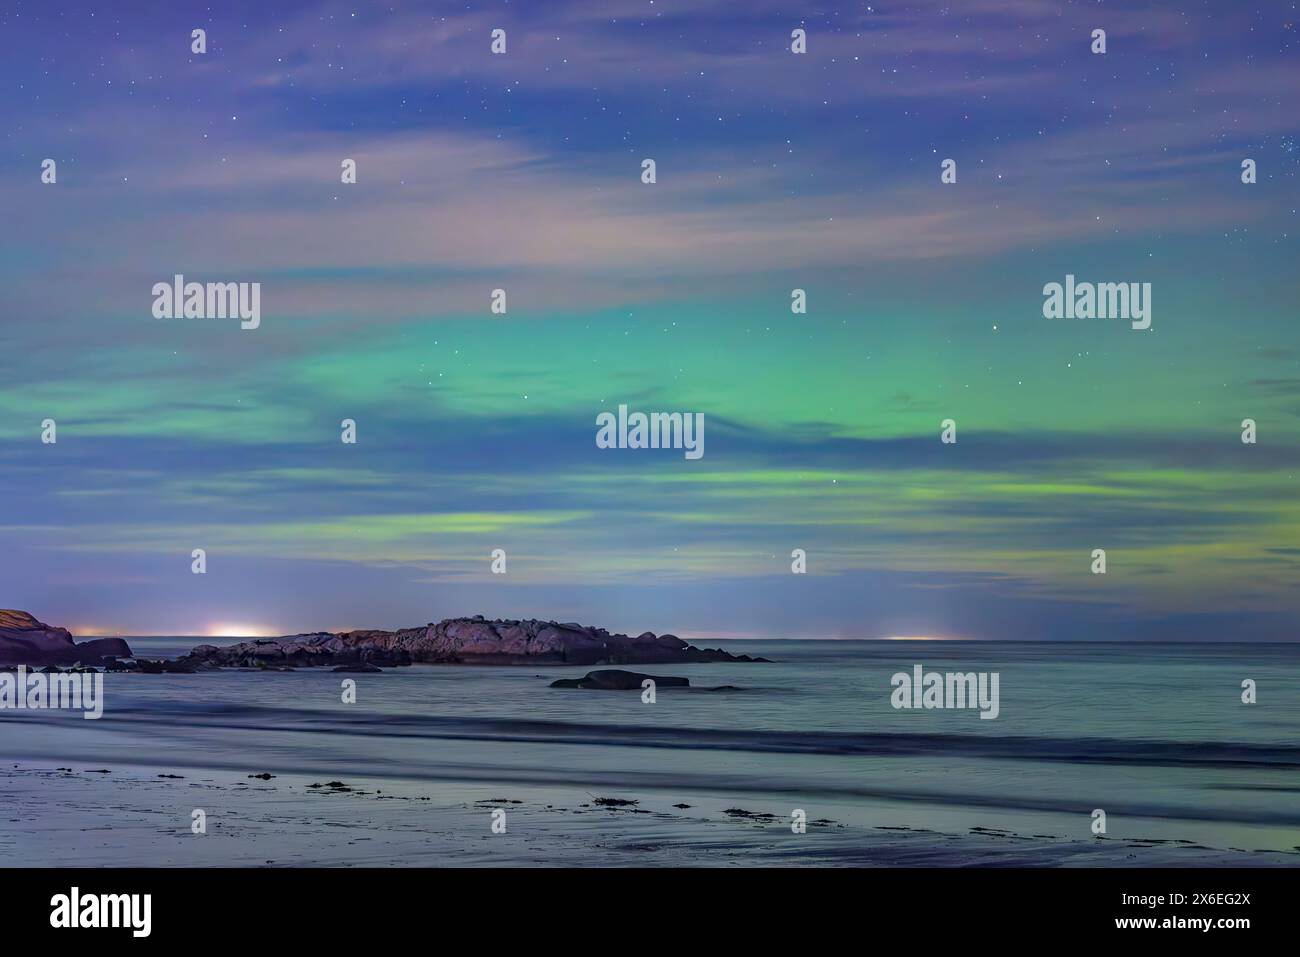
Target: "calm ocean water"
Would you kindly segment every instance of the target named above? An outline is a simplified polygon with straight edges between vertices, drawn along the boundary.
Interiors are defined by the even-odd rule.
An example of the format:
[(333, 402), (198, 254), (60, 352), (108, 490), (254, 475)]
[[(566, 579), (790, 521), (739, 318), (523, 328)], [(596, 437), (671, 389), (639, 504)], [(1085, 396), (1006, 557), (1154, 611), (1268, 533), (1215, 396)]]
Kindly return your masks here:
[[(976, 827), (1086, 839), (1092, 809), (1105, 809), (1112, 837), (1193, 841), (1214, 848), (1290, 850), (1300, 843), (1300, 645), (1153, 645), (939, 642), (731, 641), (726, 649), (772, 658), (773, 664), (705, 664), (645, 667), (650, 673), (687, 676), (695, 686), (736, 685), (736, 692), (660, 689), (657, 704), (642, 704), (640, 694), (549, 689), (550, 680), (586, 673), (587, 668), (416, 666), (374, 675), (340, 675), (319, 671), (106, 676), (106, 712), (99, 722), (59, 713), (7, 714), (0, 722), (0, 758), (10, 762), (131, 766), (184, 774), (184, 768), (308, 775), (328, 779), (487, 785), (515, 798), (538, 788), (634, 797), (649, 794), (787, 813), (792, 806), (847, 824), (963, 832)], [(890, 675), (919, 664), (936, 671), (997, 671), (1000, 675), (1000, 717), (981, 721), (978, 711), (901, 711), (890, 707)], [(142, 656), (180, 654), (205, 639), (128, 639)], [(340, 701), (340, 680), (355, 677), (360, 700), (352, 706)], [(1241, 682), (1248, 677), (1258, 684), (1258, 704), (1241, 703)]]

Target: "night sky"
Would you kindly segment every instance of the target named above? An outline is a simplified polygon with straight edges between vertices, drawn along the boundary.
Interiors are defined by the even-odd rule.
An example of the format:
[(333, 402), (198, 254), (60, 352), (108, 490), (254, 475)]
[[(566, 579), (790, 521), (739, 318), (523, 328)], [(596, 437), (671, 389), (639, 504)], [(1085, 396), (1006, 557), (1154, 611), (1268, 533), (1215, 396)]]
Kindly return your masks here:
[[(547, 618), (701, 638), (734, 636), (1235, 641), (1300, 638), (1300, 219), (1300, 11), (1295, 3), (1065, 3), (1029, 0), (853, 5), (598, 0), (528, 4), (6, 3), (0, 13), (0, 212), (0, 602), (81, 634), (253, 634), (409, 626), (460, 614)], [(151, 286), (180, 272), (189, 280), (261, 282), (261, 324), (153, 318)], [(618, 407), (704, 413), (707, 452), (597, 449), (595, 416)], [(1043, 318), (1043, 285), (1078, 280), (1152, 283), (1152, 324)], [(492, 289), (508, 290), (507, 315), (489, 313)], [(207, 549), (207, 575), (190, 574), (193, 548)], [(490, 574), (492, 549), (507, 550), (508, 574)], [(1091, 574), (1092, 549), (1107, 549), (1107, 575)], [(357, 444), (339, 442), (342, 419), (357, 420)], [(357, 183), (339, 183), (342, 159), (357, 160)], [(807, 290), (808, 314), (791, 314), (793, 288)], [(793, 28), (807, 29), (807, 54), (790, 52)], [(808, 574), (790, 573), (794, 548), (807, 550)], [(507, 30), (507, 53), (489, 52), (492, 29)], [(191, 53), (191, 29), (207, 30), (207, 53)], [(956, 184), (939, 182), (945, 158), (958, 161)], [(43, 159), (57, 160), (57, 184), (41, 183)], [(939, 442), (945, 418), (957, 421), (957, 444)], [(642, 159), (656, 160), (657, 183), (641, 183)], [(1258, 422), (1258, 443), (1240, 441), (1246, 417)], [(40, 441), (45, 418), (57, 421), (57, 444)], [(1258, 182), (1242, 184), (1244, 158), (1256, 160)], [(1096, 28), (1107, 31), (1107, 53), (1090, 52)]]

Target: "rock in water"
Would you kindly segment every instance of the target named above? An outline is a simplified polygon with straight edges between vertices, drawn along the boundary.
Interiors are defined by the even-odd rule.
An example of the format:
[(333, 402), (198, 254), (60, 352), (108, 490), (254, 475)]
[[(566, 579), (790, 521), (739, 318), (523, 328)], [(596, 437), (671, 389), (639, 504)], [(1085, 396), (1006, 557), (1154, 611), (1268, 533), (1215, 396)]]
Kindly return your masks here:
[(616, 664), (653, 664), (766, 660), (717, 650), (695, 648), (676, 636), (645, 633), (635, 638), (573, 623), (533, 620), (488, 620), (479, 616), (444, 620), (435, 624), (392, 632), (365, 630), (339, 634), (317, 633), (250, 641), (224, 647), (200, 644), (184, 659), (204, 667), (341, 666), (367, 663), (377, 668), (422, 663), (545, 664), (589, 665)]
[(662, 677), (627, 671), (610, 669), (590, 672), (582, 678), (574, 679), (560, 679), (551, 683), (550, 688), (576, 688), (594, 690), (641, 690), (643, 681), (652, 680), (659, 687), (689, 687), (689, 679), (681, 677)]
[(127, 643), (120, 638), (102, 638), (76, 643), (66, 629), (46, 625), (24, 611), (0, 609), (0, 664), (33, 666), (37, 667), (74, 665), (79, 662), (85, 665), (101, 664), (106, 657), (130, 657), (132, 653)]

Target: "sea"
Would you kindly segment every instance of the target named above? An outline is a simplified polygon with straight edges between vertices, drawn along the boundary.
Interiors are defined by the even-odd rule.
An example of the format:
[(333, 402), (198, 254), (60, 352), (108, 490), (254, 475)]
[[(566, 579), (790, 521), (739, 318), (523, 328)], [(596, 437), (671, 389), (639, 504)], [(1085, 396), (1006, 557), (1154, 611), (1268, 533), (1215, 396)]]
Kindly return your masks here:
[[(74, 864), (157, 865), (745, 866), (750, 865), (959, 866), (967, 865), (1130, 866), (1300, 865), (1300, 644), (1137, 644), (1044, 642), (733, 640), (713, 644), (771, 661), (643, 666), (634, 670), (689, 678), (690, 689), (657, 687), (653, 702), (640, 692), (550, 688), (553, 679), (585, 675), (588, 667), (419, 665), (371, 673), (225, 671), (187, 675), (106, 674), (104, 717), (86, 721), (76, 712), (0, 711), (0, 861), (9, 866)], [(893, 675), (925, 671), (998, 674), (998, 717), (984, 720), (977, 709), (895, 708)], [(177, 656), (212, 638), (127, 638), (141, 657)]]

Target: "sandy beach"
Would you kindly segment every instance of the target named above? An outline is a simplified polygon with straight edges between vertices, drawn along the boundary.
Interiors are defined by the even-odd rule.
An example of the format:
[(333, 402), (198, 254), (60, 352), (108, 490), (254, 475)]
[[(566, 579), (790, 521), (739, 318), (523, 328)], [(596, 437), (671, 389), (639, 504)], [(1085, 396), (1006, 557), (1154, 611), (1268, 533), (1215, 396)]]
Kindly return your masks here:
[[(849, 826), (824, 819), (810, 820), (806, 834), (792, 834), (787, 809), (768, 804), (738, 809), (723, 796), (690, 796), (691, 807), (658, 792), (616, 796), (636, 803), (603, 808), (590, 793), (568, 789), (494, 791), (465, 785), (415, 786), (403, 782), (356, 779), (333, 786), (301, 776), (276, 776), (267, 781), (232, 772), (158, 771), (151, 768), (53, 768), (10, 766), (0, 772), (6, 808), (0, 830), (0, 858), (5, 866), (75, 866), (282, 867), (305, 866), (850, 866), (854, 867), (1007, 866), (1209, 867), (1214, 866), (1297, 867), (1300, 854), (1204, 848), (1174, 841), (1084, 840), (992, 830), (945, 833), (923, 829)], [(506, 810), (506, 833), (492, 834), (492, 810)], [(192, 834), (193, 810), (206, 811), (207, 833)]]
[[(79, 864), (130, 866), (485, 865), (697, 866), (826, 865), (865, 866), (1300, 866), (1300, 815), (1293, 797), (1300, 750), (1293, 741), (1297, 652), (1290, 646), (1254, 647), (1254, 673), (1274, 694), (1268, 708), (1244, 706), (1219, 688), (1233, 652), (1193, 646), (1121, 648), (971, 642), (939, 649), (922, 642), (753, 641), (728, 644), (769, 662), (724, 661), (654, 666), (657, 675), (690, 679), (691, 687), (662, 687), (652, 704), (639, 693), (552, 686), (587, 673), (577, 667), (416, 665), (366, 673), (225, 669), (196, 674), (106, 674), (101, 719), (64, 711), (5, 711), (0, 746), (0, 790), (5, 800), (0, 852), (13, 865)], [(1000, 673), (999, 716), (986, 721), (978, 710), (914, 710), (891, 706), (891, 676), (918, 663)], [(193, 643), (182, 638), (137, 641), (157, 655), (178, 655)], [(195, 810), (205, 814), (206, 834), (191, 832)], [(493, 832), (494, 812), (505, 812), (504, 833)], [(1098, 810), (1106, 812), (1104, 833), (1094, 830)], [(792, 828), (801, 809), (806, 830)]]

